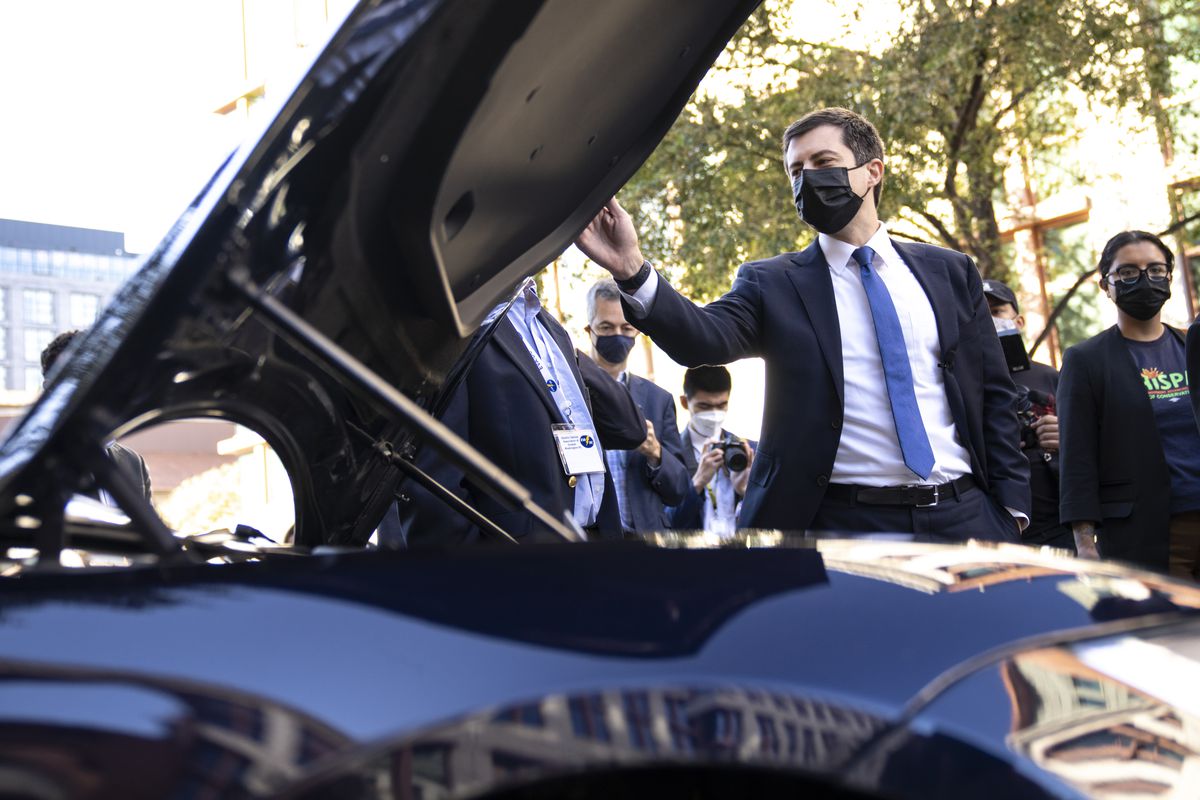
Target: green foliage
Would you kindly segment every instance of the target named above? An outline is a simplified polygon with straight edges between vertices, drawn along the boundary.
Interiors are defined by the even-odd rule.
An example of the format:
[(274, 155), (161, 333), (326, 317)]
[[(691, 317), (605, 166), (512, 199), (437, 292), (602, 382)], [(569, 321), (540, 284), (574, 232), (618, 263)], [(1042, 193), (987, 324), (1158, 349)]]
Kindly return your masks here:
[[(895, 235), (941, 244), (972, 254), (984, 275), (1011, 280), (1000, 239), (1004, 170), (1029, 142), (1036, 171), (1055, 173), (1054, 161), (1072, 140), (1076, 98), (1111, 107), (1134, 106), (1169, 130), (1171, 124), (1160, 98), (1172, 92), (1172, 63), (1194, 58), (1200, 42), (1200, 5), (1191, 0), (898, 0), (904, 22), (889, 41), (870, 51), (802, 40), (785, 34), (791, 6), (779, 0), (766, 3), (741, 31), (657, 151), (621, 194), (637, 217), (646, 252), (670, 265), (680, 286), (697, 299), (709, 299), (727, 288), (737, 263), (803, 247), (813, 235), (794, 215), (790, 186), (782, 167), (779, 137), (789, 123), (812, 109), (836, 105), (854, 109), (873, 121), (885, 140), (887, 170), (881, 212)], [(867, 20), (879, 3), (863, 0), (854, 13)]]

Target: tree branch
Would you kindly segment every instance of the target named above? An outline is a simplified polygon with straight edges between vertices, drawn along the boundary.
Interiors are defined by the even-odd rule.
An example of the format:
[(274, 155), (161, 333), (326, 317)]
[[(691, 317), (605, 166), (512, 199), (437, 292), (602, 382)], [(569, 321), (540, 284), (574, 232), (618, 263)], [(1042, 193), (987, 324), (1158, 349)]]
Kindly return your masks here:
[(919, 236), (896, 229), (889, 228), (888, 233), (893, 236), (924, 244), (933, 244), (933, 243)]
[(918, 209), (917, 213), (931, 224), (943, 241), (953, 249), (962, 251), (961, 241), (957, 237), (952, 234), (942, 221), (928, 211)]

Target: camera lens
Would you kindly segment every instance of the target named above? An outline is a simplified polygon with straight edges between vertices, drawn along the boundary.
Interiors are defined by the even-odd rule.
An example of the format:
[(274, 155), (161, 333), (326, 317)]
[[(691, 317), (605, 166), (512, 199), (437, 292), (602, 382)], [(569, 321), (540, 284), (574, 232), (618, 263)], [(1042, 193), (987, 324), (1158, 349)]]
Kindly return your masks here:
[(746, 469), (748, 465), (748, 458), (744, 450), (740, 444), (735, 444), (731, 443), (724, 446), (724, 465), (732, 472), (740, 472)]

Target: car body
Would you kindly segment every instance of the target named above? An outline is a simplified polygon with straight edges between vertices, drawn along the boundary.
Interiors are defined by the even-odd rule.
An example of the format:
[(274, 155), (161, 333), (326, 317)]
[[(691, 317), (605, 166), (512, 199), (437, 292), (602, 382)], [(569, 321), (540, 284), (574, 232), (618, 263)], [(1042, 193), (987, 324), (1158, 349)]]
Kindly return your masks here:
[[(1193, 796), (1197, 771), (1197, 588), (1162, 577), (1018, 547), (820, 540), (761, 531), (718, 542), (699, 535), (661, 534), (642, 541), (390, 552), (368, 548), (369, 536), (411, 472), (413, 451), (432, 446), (518, 505), (529, 496), (433, 419), (471, 361), (470, 337), (493, 307), (564, 248), (656, 146), (712, 61), (756, 4), (742, 0), (503, 0), (378, 0), (357, 6), (257, 140), (233, 155), (88, 332), (48, 377), (46, 390), (0, 448), (0, 530), (6, 550), (0, 598), (0, 795), (25, 797), (234, 797), (707, 796), (952, 797)], [(293, 483), (295, 546), (266, 546), (239, 533), (178, 537), (103, 458), (103, 443), (147, 424), (205, 415), (238, 421), (260, 433), (280, 456)], [(123, 514), (105, 516), (72, 496), (96, 483), (115, 497)], [(62, 569), (63, 551), (105, 554), (126, 566)]]

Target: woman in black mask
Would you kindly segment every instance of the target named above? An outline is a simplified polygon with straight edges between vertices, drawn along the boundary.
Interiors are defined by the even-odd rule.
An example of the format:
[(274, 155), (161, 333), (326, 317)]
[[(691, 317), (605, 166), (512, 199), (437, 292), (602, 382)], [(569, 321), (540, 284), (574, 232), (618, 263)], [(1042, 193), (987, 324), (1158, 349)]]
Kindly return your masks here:
[(1099, 263), (1100, 285), (1119, 309), (1117, 325), (1066, 351), (1059, 386), (1061, 450), (1061, 520), (1072, 525), (1079, 556), (1112, 558), (1195, 579), (1200, 541), (1200, 438), (1191, 406), (1183, 334), (1161, 322), (1161, 308), (1170, 295), (1174, 256), (1158, 237), (1142, 231), (1125, 231), (1113, 237), (1105, 246)]

